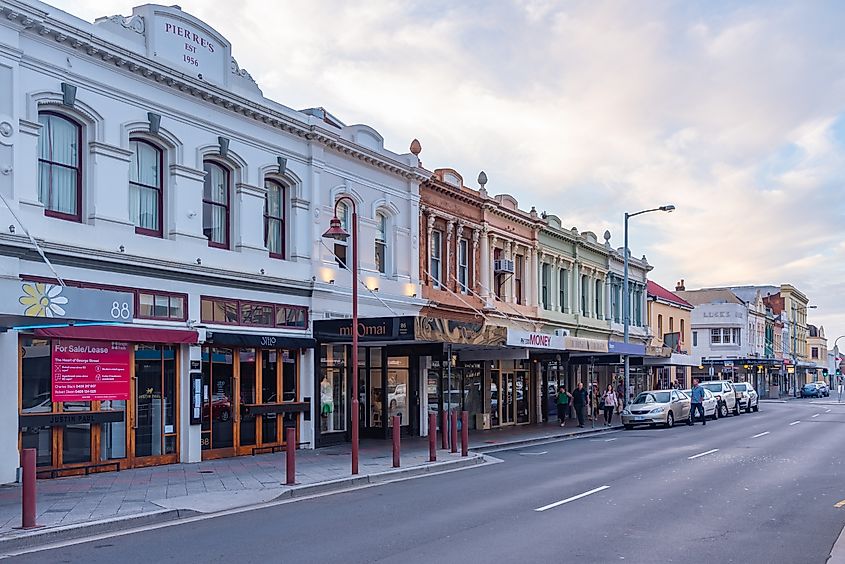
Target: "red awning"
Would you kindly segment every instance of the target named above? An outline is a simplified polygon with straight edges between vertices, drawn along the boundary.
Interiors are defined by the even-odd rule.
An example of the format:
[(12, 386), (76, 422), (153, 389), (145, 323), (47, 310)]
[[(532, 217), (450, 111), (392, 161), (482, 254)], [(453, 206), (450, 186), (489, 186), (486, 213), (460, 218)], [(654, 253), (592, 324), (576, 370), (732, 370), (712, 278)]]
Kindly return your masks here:
[(147, 328), (127, 326), (109, 325), (93, 326), (72, 326), (52, 328), (40, 328), (35, 330), (36, 335), (42, 337), (112, 341), (118, 341), (140, 343), (150, 343), (173, 344), (181, 343), (194, 344), (198, 342), (198, 331), (188, 330)]

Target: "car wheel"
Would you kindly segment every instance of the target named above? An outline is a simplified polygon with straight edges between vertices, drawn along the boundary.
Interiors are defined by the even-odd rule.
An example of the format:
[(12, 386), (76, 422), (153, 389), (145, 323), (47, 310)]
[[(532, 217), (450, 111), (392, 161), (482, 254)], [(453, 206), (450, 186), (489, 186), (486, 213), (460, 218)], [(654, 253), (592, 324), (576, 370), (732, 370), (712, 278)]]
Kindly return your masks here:
[(670, 411), (667, 415), (666, 427), (671, 429), (674, 425), (674, 417), (672, 412)]
[(626, 430), (630, 430), (634, 429), (634, 425), (629, 424), (625, 424), (624, 426)]
[(752, 407), (750, 401), (749, 399), (749, 401), (746, 408), (746, 413), (751, 413), (752, 411)]
[(724, 418), (728, 416), (728, 411), (726, 403), (720, 403), (718, 407), (718, 414), (719, 418)]

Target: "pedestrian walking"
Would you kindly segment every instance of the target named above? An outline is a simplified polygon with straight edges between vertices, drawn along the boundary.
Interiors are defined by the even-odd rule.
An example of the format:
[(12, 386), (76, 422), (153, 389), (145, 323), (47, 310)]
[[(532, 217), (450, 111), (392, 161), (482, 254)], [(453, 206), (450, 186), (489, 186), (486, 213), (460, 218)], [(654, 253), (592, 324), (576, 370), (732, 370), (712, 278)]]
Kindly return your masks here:
[(591, 420), (598, 422), (599, 413), (601, 406), (601, 394), (598, 387), (598, 383), (593, 383), (591, 387), (590, 394), (590, 406)]
[(606, 391), (602, 397), (602, 401), (604, 413), (605, 425), (607, 426), (611, 426), (613, 414), (618, 402), (616, 393), (613, 389), (612, 385), (608, 385)]
[(688, 424), (692, 426), (695, 422), (695, 416), (697, 412), (700, 412), (703, 425), (706, 425), (706, 419), (703, 406), (704, 394), (704, 388), (700, 384), (698, 379), (694, 377), (691, 393), (691, 403), (690, 416)]
[(583, 382), (579, 382), (576, 389), (572, 395), (573, 397), (573, 403), (577, 416), (579, 429), (584, 427), (584, 413), (587, 402), (587, 391), (584, 387)]
[(557, 396), (557, 409), (559, 422), (561, 427), (565, 427), (565, 421), (568, 415), (572, 397), (572, 395), (567, 392), (564, 386), (560, 386), (558, 395)]

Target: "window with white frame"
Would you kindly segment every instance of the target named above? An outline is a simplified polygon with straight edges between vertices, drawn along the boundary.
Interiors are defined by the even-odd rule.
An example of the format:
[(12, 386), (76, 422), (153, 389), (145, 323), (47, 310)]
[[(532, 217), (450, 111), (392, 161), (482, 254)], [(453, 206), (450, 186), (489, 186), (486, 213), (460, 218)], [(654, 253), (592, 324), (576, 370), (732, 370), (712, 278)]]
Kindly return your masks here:
[(231, 175), (229, 170), (219, 163), (212, 161), (204, 161), (205, 174), (203, 200), (203, 231), (209, 242), (209, 246), (228, 249), (230, 241), (230, 181)]
[(581, 315), (588, 315), (589, 293), (589, 278), (585, 275), (581, 275), (581, 307), (580, 311)]
[(523, 286), (523, 273), (524, 259), (523, 255), (515, 255), (514, 259), (514, 296), (516, 304), (522, 304), (523, 302), (522, 290)]
[(602, 318), (603, 292), (603, 282), (600, 280), (596, 280), (594, 286), (595, 290), (594, 301), (595, 305), (595, 309), (594, 313), (596, 318), (600, 319)]
[(45, 207), (45, 213), (51, 216), (74, 221), (81, 221), (82, 188), (82, 126), (68, 117), (53, 112), (42, 112), (37, 116), (42, 128), (38, 142), (39, 148), (38, 168), (39, 170), (38, 199)]
[(718, 345), (741, 345), (741, 328), (715, 328), (710, 330), (711, 336), (711, 344)]
[(559, 307), (561, 312), (567, 313), (569, 312), (568, 295), (568, 285), (569, 277), (567, 269), (560, 269), (559, 274)]
[(270, 257), (285, 259), (285, 189), (277, 180), (265, 179), (265, 184), (264, 231), (265, 245), (269, 252)]
[(469, 286), (469, 240), (465, 238), (459, 239), (458, 254), (458, 276), (459, 290), (463, 293), (467, 293)]
[(547, 263), (543, 263), (541, 270), (541, 293), (542, 305), (544, 309), (551, 309), (549, 291), (551, 271), (551, 265)]
[(376, 220), (377, 228), (374, 246), (376, 267), (379, 273), (383, 274), (387, 274), (387, 217), (379, 211), (376, 215)]
[(148, 141), (140, 139), (130, 139), (130, 149), (132, 153), (130, 165), (130, 180), (129, 184), (130, 208), (130, 217), (134, 224), (136, 233), (161, 237), (162, 233), (163, 208), (163, 151)]
[(442, 232), (434, 229), (431, 233), (431, 240), (429, 243), (429, 254), (430, 258), (429, 265), (429, 273), (434, 287), (439, 288), (442, 283)]

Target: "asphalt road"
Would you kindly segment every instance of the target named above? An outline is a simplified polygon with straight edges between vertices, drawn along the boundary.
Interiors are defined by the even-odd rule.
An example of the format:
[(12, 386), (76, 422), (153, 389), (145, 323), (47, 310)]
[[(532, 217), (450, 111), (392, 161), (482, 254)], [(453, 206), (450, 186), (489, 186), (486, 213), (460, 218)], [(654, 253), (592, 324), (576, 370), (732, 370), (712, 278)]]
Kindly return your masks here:
[(785, 404), (762, 404), (760, 412), (689, 427), (627, 431), (495, 453), (502, 463), (310, 499), (247, 512), (109, 538), (15, 557), (16, 562), (154, 563), (173, 562), (223, 563), (258, 562), (323, 563), (392, 562), (412, 563), (481, 562), (666, 563), (670, 562), (822, 564), (845, 524), (845, 509), (833, 506), (845, 497), (845, 406), (816, 405), (804, 400)]

